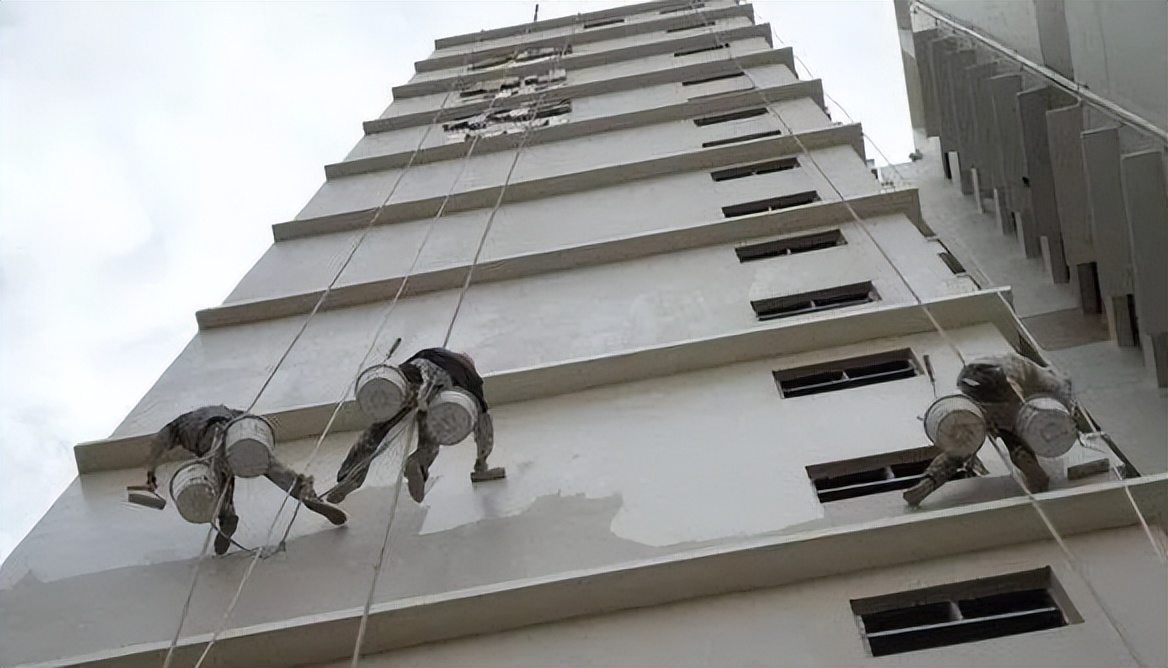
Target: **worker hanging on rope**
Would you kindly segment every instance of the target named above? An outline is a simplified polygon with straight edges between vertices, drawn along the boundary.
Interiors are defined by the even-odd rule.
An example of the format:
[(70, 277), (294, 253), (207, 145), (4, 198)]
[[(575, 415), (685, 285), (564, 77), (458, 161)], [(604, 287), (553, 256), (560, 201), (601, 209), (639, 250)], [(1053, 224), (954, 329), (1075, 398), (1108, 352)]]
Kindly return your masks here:
[(957, 386), (962, 395), (975, 403), (974, 410), (981, 411), (976, 419), (984, 421), (982, 438), (974, 438), (967, 444), (958, 445), (943, 437), (937, 438), (935, 443), (942, 451), (929, 466), (923, 479), (904, 493), (905, 500), (913, 507), (976, 459), (976, 449), (981, 446), (986, 431), (1002, 440), (1014, 465), (1022, 474), (1031, 493), (1047, 491), (1050, 479), (1036, 457), (1054, 458), (1064, 454), (1079, 437), (1075, 419), (1080, 418), (1069, 378), (1055, 370), (1043, 367), (1016, 353), (979, 357), (967, 363), (958, 375)]
[[(478, 453), (470, 476), (473, 483), (505, 478), (505, 469), (488, 467), (487, 460), (493, 449), (494, 437), (492, 418), (483, 392), (483, 380), (476, 370), (473, 359), (468, 355), (441, 348), (428, 348), (417, 352), (396, 369), (382, 365), (378, 368), (390, 371), (408, 386), (391, 404), (400, 407), (387, 419), (376, 421), (365, 430), (350, 449), (337, 474), (337, 486), (326, 495), (330, 502), (339, 503), (363, 484), (372, 461), (383, 449), (381, 443), (395, 426), (412, 414), (416, 416), (418, 447), (406, 460), (404, 474), (411, 497), (418, 503), (423, 501), (430, 468), (437, 456), (441, 445), (452, 445), (465, 438), (467, 431), (445, 425), (444, 421), (466, 422), (466, 416), (473, 421), (473, 432)], [(470, 395), (468, 402), (454, 411), (439, 410), (439, 401), (446, 400), (447, 406), (459, 398), (458, 390)], [(451, 390), (455, 396), (448, 397)]]
[[(175, 481), (170, 484), (181, 514), (191, 522), (209, 522), (216, 502), (222, 496), (217, 515), (217, 535), (214, 543), (215, 553), (222, 556), (229, 548), (239, 520), (233, 502), (235, 476), (254, 477), (262, 475), (335, 525), (342, 525), (349, 519), (343, 510), (320, 499), (314, 491), (312, 478), (294, 471), (275, 458), (270, 448), (271, 428), (262, 418), (220, 405), (204, 407), (182, 414), (166, 425), (153, 437), (147, 467), (147, 482), (145, 486), (131, 488), (131, 499), (158, 508), (164, 507), (165, 503), (157, 494), (156, 470), (166, 453), (175, 448), (182, 448), (194, 454), (199, 459), (179, 469), (173, 477), (187, 480), (200, 475), (202, 486), (191, 492), (194, 502), (184, 503), (181, 496), (185, 490), (175, 490)], [(246, 459), (229, 451), (231, 426), (238, 424), (244, 432), (256, 422), (268, 433), (258, 436), (264, 441), (259, 448), (252, 448)], [(153, 495), (154, 500), (133, 495), (134, 490), (146, 491)], [(237, 440), (255, 445), (256, 439), (244, 434)]]

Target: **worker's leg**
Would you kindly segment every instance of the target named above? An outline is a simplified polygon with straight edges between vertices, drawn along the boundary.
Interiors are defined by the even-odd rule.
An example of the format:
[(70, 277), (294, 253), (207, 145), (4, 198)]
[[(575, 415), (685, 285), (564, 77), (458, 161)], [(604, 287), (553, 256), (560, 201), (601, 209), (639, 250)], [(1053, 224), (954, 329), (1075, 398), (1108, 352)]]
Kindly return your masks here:
[(361, 435), (350, 449), (337, 474), (337, 485), (327, 496), (329, 503), (340, 503), (351, 493), (363, 485), (373, 458), (384, 439), (397, 424), (411, 412), (412, 408), (407, 406), (388, 421), (371, 424)]
[(223, 496), (217, 517), (218, 531), (214, 543), (215, 555), (224, 555), (230, 547), (230, 540), (237, 528), (239, 519), (233, 504), (234, 476), (229, 474), (218, 474)]
[(299, 474), (273, 457), (265, 476), (279, 487), (289, 492), (290, 496), (299, 500), (309, 509), (323, 516), (335, 525), (343, 525), (347, 520), (347, 514), (339, 508), (319, 499), (313, 488), (312, 477)]
[(404, 475), (407, 481), (407, 487), (411, 496), (416, 502), (421, 503), (425, 494), (425, 484), (429, 477), (429, 470), (437, 456), (441, 446), (429, 431), (425, 419), (425, 414), (419, 413), (417, 417), (418, 447), (409, 456), (405, 463)]
[(903, 493), (903, 497), (910, 506), (918, 506), (925, 498), (954, 477), (963, 466), (963, 461), (946, 453), (941, 453), (932, 461), (926, 470), (922, 479), (915, 485)]
[(505, 477), (505, 470), (501, 467), (489, 468), (487, 461), (489, 456), (493, 450), (494, 437), (493, 420), (489, 412), (484, 411), (480, 415), (475, 425), (474, 432), (477, 454), (471, 477), (472, 482), (478, 482), (501, 479)]
[(1003, 430), (1000, 435), (1010, 454), (1011, 460), (1015, 466), (1023, 475), (1029, 489), (1032, 493), (1043, 492), (1049, 488), (1049, 477), (1039, 463), (1035, 454), (1028, 444), (1015, 434)]

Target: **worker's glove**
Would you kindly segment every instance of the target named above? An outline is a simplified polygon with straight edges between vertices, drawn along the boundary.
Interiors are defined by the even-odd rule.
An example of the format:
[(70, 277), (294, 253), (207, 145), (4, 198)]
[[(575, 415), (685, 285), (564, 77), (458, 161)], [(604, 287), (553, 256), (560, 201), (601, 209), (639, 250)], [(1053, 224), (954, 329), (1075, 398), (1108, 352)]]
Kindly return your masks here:
[(152, 492), (156, 492), (158, 485), (156, 474), (153, 470), (147, 473), (147, 480), (146, 487)]

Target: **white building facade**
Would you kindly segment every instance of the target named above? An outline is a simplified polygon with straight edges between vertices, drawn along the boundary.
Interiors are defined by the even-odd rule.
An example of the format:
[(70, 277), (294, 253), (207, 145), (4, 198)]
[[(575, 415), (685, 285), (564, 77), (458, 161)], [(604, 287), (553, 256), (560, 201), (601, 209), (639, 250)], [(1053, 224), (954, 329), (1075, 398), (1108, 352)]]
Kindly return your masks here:
[[(443, 39), (345, 159), (326, 168), (326, 182), (295, 219), (274, 226), (275, 243), (222, 305), (198, 312), (200, 332), (109, 438), (76, 446), (79, 476), (0, 570), (0, 665), (160, 666), (182, 621), (171, 665), (194, 665), (215, 633), (203, 666), (347, 665), (364, 617), (364, 665), (955, 665), (1165, 665), (1166, 577), (1149, 540), (1163, 542), (1168, 478), (1132, 468), (1119, 445), (1077, 446), (1059, 460), (1044, 460), (1052, 490), (1029, 498), (988, 443), (979, 454), (986, 473), (952, 481), (911, 511), (899, 495), (933, 456), (919, 418), (938, 394), (951, 394), (963, 358), (1015, 350), (1042, 360), (1003, 288), (985, 289), (955, 267), (922, 212), (917, 190), (882, 186), (866, 166), (861, 128), (834, 122), (824, 111), (821, 82), (797, 79), (790, 49), (773, 49), (769, 25), (755, 25), (752, 7), (727, 0), (686, 3), (666, 0)], [(125, 503), (125, 486), (139, 484), (149, 436), (179, 413), (210, 403), (254, 408), (276, 424), (278, 457), (327, 487), (365, 421), (351, 399), (357, 372), (403, 340), (390, 362), (443, 342), (449, 328), (449, 347), (472, 354), (485, 378), (497, 436), (492, 463), (508, 468), (503, 481), (471, 484), (472, 444), (442, 449), (422, 505), (397, 487), (398, 450), (377, 461), (364, 487), (344, 501), (351, 521), (340, 529), (309, 513), (297, 514), (278, 553), (257, 560), (244, 551), (204, 556), (207, 527)], [(236, 486), (240, 544), (257, 547), (279, 543), (290, 519), (281, 491), (263, 479)], [(393, 498), (400, 495), (368, 618), (363, 609), (378, 570)], [(1062, 552), (1043, 516), (1066, 541)]]

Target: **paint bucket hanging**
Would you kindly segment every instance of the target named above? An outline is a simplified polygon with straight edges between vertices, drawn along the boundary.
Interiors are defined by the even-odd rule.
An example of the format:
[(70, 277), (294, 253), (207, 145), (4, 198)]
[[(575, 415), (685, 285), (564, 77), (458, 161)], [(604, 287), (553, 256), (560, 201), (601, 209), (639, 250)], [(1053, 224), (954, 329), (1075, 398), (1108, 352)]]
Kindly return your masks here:
[(410, 383), (398, 369), (388, 365), (380, 364), (365, 369), (358, 377), (356, 394), (357, 402), (363, 413), (376, 422), (384, 422), (398, 413), (405, 405), (410, 393)]
[(454, 445), (464, 440), (471, 432), (478, 418), (478, 404), (476, 399), (464, 390), (453, 388), (441, 392), (430, 402), (426, 415), (426, 425), (429, 431), (441, 445)]
[(924, 425), (927, 436), (941, 450), (955, 457), (968, 458), (976, 453), (986, 438), (987, 429), (984, 414), (976, 402), (961, 394), (940, 397), (930, 405), (924, 416)]
[(258, 415), (246, 414), (233, 419), (227, 426), (224, 434), (227, 461), (234, 475), (246, 478), (253, 478), (265, 474), (269, 469), (273, 455), (274, 431), (272, 424), (266, 419)]
[(1014, 423), (1014, 432), (1032, 448), (1037, 455), (1046, 458), (1056, 458), (1066, 453), (1075, 443), (1079, 437), (1078, 431), (1070, 411), (1065, 405), (1053, 396), (1045, 395), (1036, 395), (1027, 399), (1019, 410)]
[(186, 521), (196, 524), (209, 523), (214, 516), (219, 491), (217, 482), (209, 465), (201, 461), (196, 461), (187, 464), (176, 471), (171, 481), (170, 490), (179, 513)]

